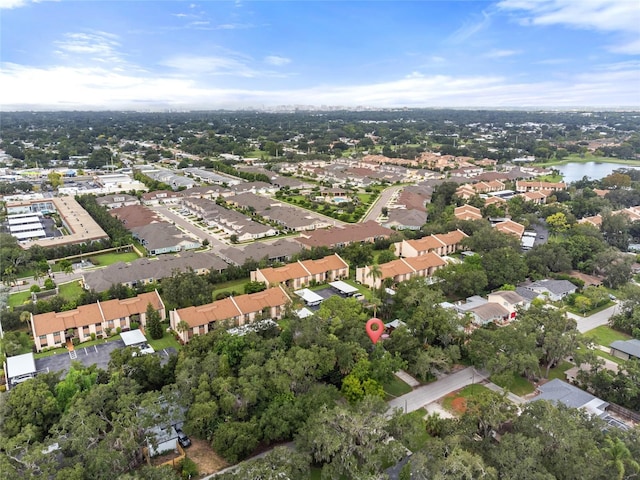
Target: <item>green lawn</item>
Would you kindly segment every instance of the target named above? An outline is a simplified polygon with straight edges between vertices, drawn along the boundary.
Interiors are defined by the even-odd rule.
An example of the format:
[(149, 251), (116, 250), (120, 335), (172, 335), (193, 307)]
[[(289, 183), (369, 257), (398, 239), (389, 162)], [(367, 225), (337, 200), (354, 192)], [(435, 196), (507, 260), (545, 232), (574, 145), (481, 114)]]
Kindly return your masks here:
[(412, 391), (412, 387), (397, 377), (395, 375), (392, 380), (384, 385), (384, 390), (387, 395), (393, 397), (398, 397), (403, 395)]
[[(78, 281), (73, 281), (65, 284), (58, 285), (59, 289), (59, 295), (69, 301), (76, 300), (81, 294), (83, 290)], [(20, 306), (22, 305), (31, 299), (31, 292), (28, 290), (11, 294), (8, 299), (8, 306), (13, 307)]]
[(595, 349), (594, 352), (599, 356), (602, 358), (609, 360), (620, 365), (624, 364), (624, 360), (621, 359), (610, 354), (599, 349)]
[(31, 292), (28, 290), (19, 292), (9, 295), (8, 300), (8, 306), (11, 307), (19, 306), (30, 300), (31, 296)]
[(37, 358), (42, 358), (52, 356), (57, 354), (66, 353), (67, 353), (67, 351), (66, 347), (62, 347), (38, 353), (34, 353), (34, 358), (39, 359)]
[(507, 389), (511, 392), (519, 396), (527, 395), (533, 392), (535, 388), (534, 385), (525, 378), (517, 374), (513, 374), (506, 382), (501, 379), (497, 379), (491, 378), (490, 380), (501, 387)]
[(555, 367), (550, 370), (548, 379), (550, 380), (555, 379), (566, 380), (564, 371), (568, 370), (574, 366), (572, 363), (565, 361)]
[(455, 414), (461, 414), (454, 406), (454, 402), (459, 398), (470, 399), (482, 392), (488, 389), (482, 385), (478, 384), (473, 384), (465, 387), (456, 393), (454, 394), (450, 394), (445, 397), (444, 398), (442, 403), (443, 407)]
[(566, 305), (565, 304), (565, 308), (569, 311), (577, 315), (583, 316), (590, 316), (601, 311), (606, 309), (614, 305), (615, 302), (609, 301), (606, 303), (596, 308), (589, 310), (585, 312), (580, 311), (574, 307)]
[(219, 293), (226, 292), (235, 292), (236, 295), (244, 294), (244, 285), (249, 282), (250, 282), (250, 278), (244, 278), (242, 279), (234, 280), (222, 283), (216, 285), (212, 293), (212, 302), (216, 297)]
[(71, 301), (76, 300), (83, 293), (83, 289), (78, 281), (71, 282), (59, 285), (59, 295), (65, 298), (66, 300)]
[(132, 251), (133, 252), (124, 252), (120, 253), (112, 252), (93, 256), (89, 254), (87, 256), (94, 265), (99, 266), (107, 266), (119, 262), (130, 262), (139, 258), (139, 257), (136, 253)]
[(169, 325), (163, 324), (164, 334), (162, 339), (154, 340), (148, 337), (148, 341), (149, 345), (153, 347), (155, 351), (160, 351), (166, 348), (174, 348), (178, 351), (181, 347), (180, 344), (174, 337), (173, 333), (166, 331), (166, 327)]
[(613, 341), (620, 340), (626, 340), (631, 339), (631, 336), (621, 332), (619, 332), (605, 325), (603, 325), (586, 332), (585, 335), (589, 336), (594, 338), (597, 344), (609, 347)]

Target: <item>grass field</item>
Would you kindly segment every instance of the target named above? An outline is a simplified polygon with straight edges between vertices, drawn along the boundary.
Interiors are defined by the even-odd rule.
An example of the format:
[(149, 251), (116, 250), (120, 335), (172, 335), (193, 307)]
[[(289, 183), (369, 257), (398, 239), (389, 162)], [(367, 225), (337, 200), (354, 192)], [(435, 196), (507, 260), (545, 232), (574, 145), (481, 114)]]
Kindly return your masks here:
[(457, 415), (463, 414), (466, 410), (466, 401), (472, 398), (482, 392), (488, 390), (487, 388), (482, 385), (477, 384), (473, 384), (465, 387), (457, 392), (453, 392), (444, 397), (442, 404), (446, 409)]
[(624, 360), (623, 360), (612, 355), (599, 349), (595, 349), (597, 350), (594, 350), (594, 353), (602, 358), (609, 360), (620, 365), (624, 363)]
[(575, 366), (571, 363), (566, 361), (559, 364), (555, 367), (550, 370), (548, 379), (550, 380), (555, 379), (566, 380), (564, 372)]
[(164, 333), (163, 338), (156, 340), (152, 339), (147, 335), (149, 345), (153, 347), (156, 352), (164, 349), (165, 348), (174, 348), (178, 351), (181, 347), (180, 343), (174, 337), (173, 333), (165, 331), (168, 324), (163, 324)]
[(525, 378), (517, 374), (513, 374), (506, 382), (499, 379), (491, 378), (491, 381), (496, 384), (503, 388), (507, 389), (511, 392), (519, 396), (527, 395), (533, 392), (535, 388), (534, 385)]
[(594, 338), (597, 344), (609, 347), (613, 341), (620, 340), (626, 340), (631, 339), (631, 336), (621, 332), (619, 332), (605, 325), (603, 325), (595, 328), (586, 332), (585, 335), (589, 336)]
[(107, 266), (119, 262), (130, 262), (139, 258), (135, 252), (124, 252), (120, 253), (113, 252), (107, 253), (93, 256), (87, 255), (90, 260), (94, 265), (99, 266)]
[(216, 297), (219, 293), (226, 292), (235, 292), (235, 294), (244, 294), (244, 285), (249, 282), (250, 282), (250, 278), (244, 278), (242, 279), (234, 280), (216, 285), (213, 291), (212, 296), (212, 302)]
[(74, 300), (80, 297), (83, 292), (83, 290), (78, 281), (71, 282), (59, 285), (59, 295), (70, 301)]
[(31, 298), (31, 294), (29, 290), (25, 291), (19, 292), (9, 295), (8, 300), (8, 306), (13, 307), (22, 305)]
[[(59, 285), (59, 295), (69, 301), (76, 300), (82, 292), (82, 288), (76, 280), (72, 282)], [(13, 307), (20, 306), (31, 299), (31, 292), (28, 290), (11, 294), (8, 299), (8, 306)]]
[(387, 395), (392, 397), (398, 397), (412, 391), (412, 387), (397, 377), (395, 375), (392, 380), (384, 385), (384, 390)]

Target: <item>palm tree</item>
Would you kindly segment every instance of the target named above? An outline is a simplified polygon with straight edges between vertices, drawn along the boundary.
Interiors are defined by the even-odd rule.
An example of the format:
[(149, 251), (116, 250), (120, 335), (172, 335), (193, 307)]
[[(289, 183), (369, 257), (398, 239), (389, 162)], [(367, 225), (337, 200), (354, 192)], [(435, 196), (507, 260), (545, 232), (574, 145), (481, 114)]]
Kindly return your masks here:
[(380, 279), (382, 276), (382, 272), (379, 264), (375, 263), (370, 267), (368, 274), (368, 276), (372, 278), (374, 285), (376, 284), (376, 280)]
[(628, 448), (622, 440), (618, 438), (612, 439), (608, 437), (604, 439), (607, 446), (604, 450), (606, 454), (610, 457), (608, 464), (614, 467), (617, 472), (617, 480), (624, 480), (626, 469), (626, 465), (630, 466), (635, 470), (640, 470), (640, 464), (635, 460), (633, 458)]
[(189, 330), (189, 325), (185, 320), (181, 320), (176, 326), (176, 330), (181, 334)]
[(30, 319), (31, 319), (31, 315), (29, 311), (22, 311), (20, 315), (20, 321), (27, 324), (28, 325), (30, 330), (31, 330)]

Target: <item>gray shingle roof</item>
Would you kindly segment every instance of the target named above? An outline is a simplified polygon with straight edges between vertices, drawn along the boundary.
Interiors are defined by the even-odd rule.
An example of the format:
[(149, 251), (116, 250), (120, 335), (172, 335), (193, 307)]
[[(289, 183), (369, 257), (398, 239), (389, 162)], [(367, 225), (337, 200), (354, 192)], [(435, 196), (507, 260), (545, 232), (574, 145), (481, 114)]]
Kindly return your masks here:
[(581, 408), (595, 400), (600, 400), (601, 404), (598, 406), (603, 410), (608, 404), (604, 401), (599, 399), (593, 395), (568, 383), (558, 379), (554, 379), (538, 387), (541, 393), (531, 401), (542, 400), (547, 400), (553, 402), (559, 402), (571, 408)]
[(620, 340), (617, 340), (611, 343), (611, 348), (618, 350), (636, 358), (640, 358), (640, 340), (636, 339), (632, 339), (624, 341)]

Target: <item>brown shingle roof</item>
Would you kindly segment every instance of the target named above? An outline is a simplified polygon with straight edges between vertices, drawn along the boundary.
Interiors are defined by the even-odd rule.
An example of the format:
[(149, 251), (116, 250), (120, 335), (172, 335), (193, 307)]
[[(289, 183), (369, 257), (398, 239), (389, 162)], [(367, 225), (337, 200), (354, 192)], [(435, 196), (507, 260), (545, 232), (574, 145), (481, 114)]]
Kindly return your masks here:
[(326, 272), (347, 268), (348, 266), (344, 260), (336, 254), (335, 254), (316, 260), (307, 260), (300, 262), (306, 269), (310, 273), (313, 275)]
[(128, 317), (134, 314), (140, 314), (145, 312), (150, 302), (155, 310), (162, 308), (162, 302), (156, 291), (138, 295), (137, 297), (125, 299), (115, 299), (99, 303), (106, 320)]
[(36, 336), (45, 335), (51, 333), (63, 331), (72, 328), (81, 328), (85, 326), (102, 322), (103, 318), (97, 303), (79, 306), (77, 309), (57, 313), (53, 312), (45, 313), (33, 316), (33, 324)]

